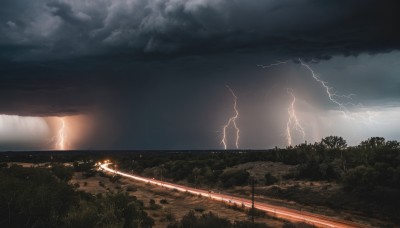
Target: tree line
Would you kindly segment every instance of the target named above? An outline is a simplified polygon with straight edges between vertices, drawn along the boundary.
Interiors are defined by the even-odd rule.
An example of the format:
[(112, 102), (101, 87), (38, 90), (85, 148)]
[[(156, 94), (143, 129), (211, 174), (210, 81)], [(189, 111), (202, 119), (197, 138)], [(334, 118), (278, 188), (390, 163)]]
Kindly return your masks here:
[[(342, 183), (348, 191), (363, 191), (370, 190), (379, 186), (400, 189), (400, 144), (396, 141), (387, 141), (381, 137), (373, 137), (363, 141), (359, 145), (349, 147), (343, 137), (333, 136), (323, 138), (320, 142), (311, 143), (305, 143), (285, 148), (279, 148), (263, 151), (237, 151), (197, 153), (186, 153), (154, 154), (146, 155), (145, 153), (118, 157), (115, 158), (120, 168), (142, 175), (145, 169), (156, 168), (152, 175), (156, 178), (164, 178), (176, 181), (185, 180), (195, 185), (200, 183), (205, 185), (228, 187), (248, 184), (250, 174), (245, 170), (225, 172), (226, 168), (249, 162), (262, 161), (280, 162), (290, 165), (296, 165), (296, 170), (283, 178), (336, 181)], [(266, 172), (266, 183), (274, 183), (277, 179)]]

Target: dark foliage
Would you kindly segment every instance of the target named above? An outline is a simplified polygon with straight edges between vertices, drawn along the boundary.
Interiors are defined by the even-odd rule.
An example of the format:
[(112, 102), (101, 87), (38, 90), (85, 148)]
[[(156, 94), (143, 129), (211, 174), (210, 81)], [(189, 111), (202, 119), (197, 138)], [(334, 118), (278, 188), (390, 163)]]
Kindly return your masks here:
[(270, 173), (266, 173), (264, 177), (265, 177), (265, 185), (272, 185), (276, 183), (277, 181), (278, 183), (278, 179)]
[(69, 185), (67, 182), (72, 176), (70, 168), (63, 167), (62, 165), (54, 165), (51, 169), (43, 168), (25, 168), (13, 165), (10, 167), (4, 167), (0, 169), (0, 221), (3, 227), (111, 227), (138, 227), (139, 223), (143, 227), (151, 227), (154, 222), (143, 210), (142, 204), (134, 198), (132, 198), (125, 194), (119, 193), (96, 197), (86, 193), (76, 191), (73, 186)]
[(224, 218), (221, 218), (214, 214), (210, 212), (209, 213), (201, 214), (200, 216), (196, 216), (194, 211), (191, 211), (187, 214), (178, 222), (173, 223), (168, 226), (168, 228), (209, 228), (213, 227), (224, 228), (248, 228), (252, 227), (259, 228), (265, 228), (269, 226), (261, 223), (257, 223), (253, 224), (248, 221), (236, 221), (233, 223), (228, 220)]

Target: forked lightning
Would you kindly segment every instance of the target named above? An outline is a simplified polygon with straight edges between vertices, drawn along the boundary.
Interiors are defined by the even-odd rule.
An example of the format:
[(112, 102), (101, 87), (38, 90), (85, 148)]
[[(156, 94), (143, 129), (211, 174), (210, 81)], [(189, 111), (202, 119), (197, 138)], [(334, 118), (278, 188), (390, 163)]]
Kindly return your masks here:
[(224, 125), (223, 130), (223, 135), (221, 143), (224, 145), (224, 149), (227, 149), (227, 137), (226, 132), (228, 127), (232, 125), (236, 132), (236, 136), (235, 145), (237, 150), (239, 147), (239, 138), (240, 130), (237, 125), (236, 120), (238, 119), (239, 115), (239, 113), (237, 107), (237, 97), (232, 89), (228, 86), (226, 86), (232, 95), (234, 99), (233, 107), (234, 111), (234, 115), (231, 117), (229, 119), (226, 125)]
[(66, 127), (65, 120), (62, 116), (60, 119), (59, 117), (60, 123), (60, 128), (57, 135), (56, 149), (61, 150), (65, 150), (66, 146), (65, 147), (66, 141), (66, 136), (65, 129)]
[(295, 109), (296, 97), (295, 97), (292, 89), (287, 89), (287, 93), (291, 96), (292, 100), (292, 101), (289, 106), (288, 111), (289, 117), (286, 126), (286, 134), (288, 147), (292, 145), (292, 129), (293, 129), (300, 133), (304, 142), (305, 138), (305, 131), (300, 122), (296, 114)]

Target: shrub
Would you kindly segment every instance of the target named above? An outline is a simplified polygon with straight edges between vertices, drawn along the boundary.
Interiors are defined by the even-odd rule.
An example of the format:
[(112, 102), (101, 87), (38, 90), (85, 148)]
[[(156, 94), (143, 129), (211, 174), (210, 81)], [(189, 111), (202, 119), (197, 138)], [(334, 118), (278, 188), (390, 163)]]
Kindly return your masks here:
[(206, 210), (202, 207), (195, 207), (194, 210), (196, 212), (202, 213)]
[(222, 183), (222, 185), (226, 188), (234, 186), (238, 186), (243, 185), (247, 183), (250, 175), (246, 170), (229, 170), (220, 175), (220, 179)]
[(343, 179), (343, 182), (345, 189), (350, 190), (361, 191), (365, 191), (373, 189), (376, 184), (377, 180), (378, 174), (373, 168), (369, 167), (361, 166), (359, 166), (355, 168), (348, 171), (345, 175)]
[(154, 199), (150, 199), (149, 204), (150, 204), (149, 209), (153, 210), (157, 210), (161, 208), (161, 205), (156, 204), (155, 200)]
[(170, 222), (171, 222), (175, 221), (176, 217), (175, 219), (174, 213), (173, 215), (171, 211), (167, 211), (165, 217), (165, 219)]
[(277, 178), (270, 173), (266, 173), (265, 176), (265, 185), (271, 185), (275, 184), (278, 180)]
[(137, 190), (137, 188), (135, 186), (129, 185), (126, 187), (126, 191), (131, 192), (136, 192)]

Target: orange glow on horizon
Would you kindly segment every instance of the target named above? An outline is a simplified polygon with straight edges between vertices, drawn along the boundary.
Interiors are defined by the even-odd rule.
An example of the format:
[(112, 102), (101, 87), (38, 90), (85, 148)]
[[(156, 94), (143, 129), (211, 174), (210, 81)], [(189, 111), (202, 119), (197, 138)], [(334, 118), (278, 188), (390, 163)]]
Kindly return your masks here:
[(49, 148), (56, 150), (72, 150), (78, 148), (85, 147), (85, 141), (92, 134), (94, 124), (92, 116), (86, 115), (72, 115), (74, 116), (46, 117), (47, 124), (48, 123), (52, 133), (51, 134), (52, 136), (49, 142)]

